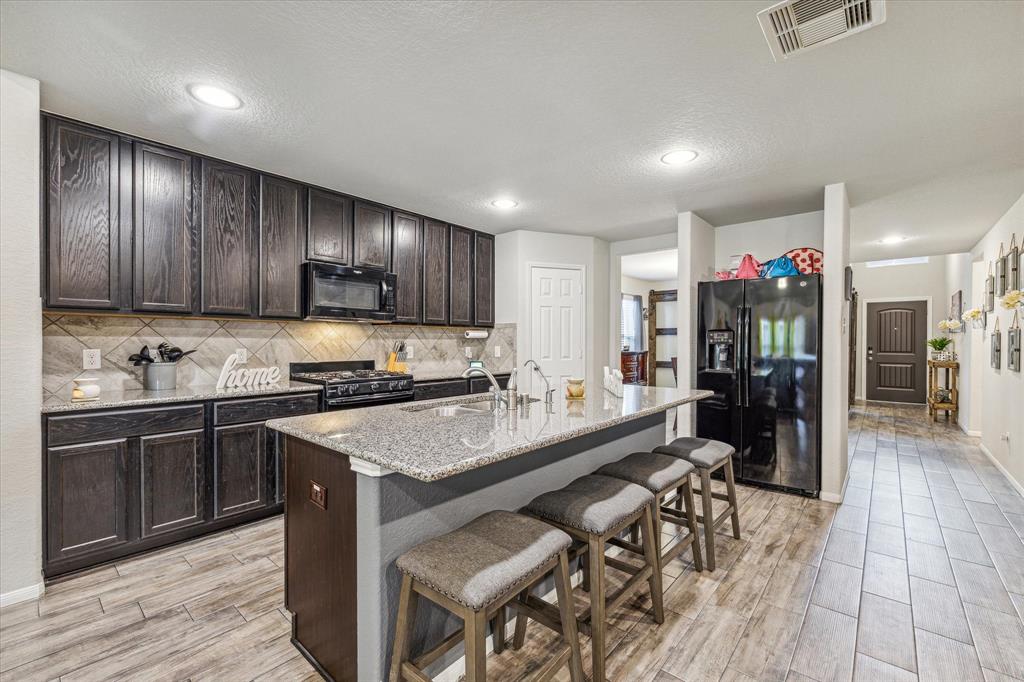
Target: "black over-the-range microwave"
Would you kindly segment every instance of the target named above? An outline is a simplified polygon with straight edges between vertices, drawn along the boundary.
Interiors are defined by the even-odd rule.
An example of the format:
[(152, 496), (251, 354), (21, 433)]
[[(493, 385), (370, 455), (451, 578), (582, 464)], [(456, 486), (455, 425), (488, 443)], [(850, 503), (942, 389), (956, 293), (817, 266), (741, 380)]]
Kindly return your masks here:
[(393, 273), (367, 268), (359, 268), (319, 262), (308, 262), (303, 265), (305, 272), (304, 304), (306, 318), (315, 319), (343, 319), (392, 320), (395, 316), (395, 293), (397, 276)]

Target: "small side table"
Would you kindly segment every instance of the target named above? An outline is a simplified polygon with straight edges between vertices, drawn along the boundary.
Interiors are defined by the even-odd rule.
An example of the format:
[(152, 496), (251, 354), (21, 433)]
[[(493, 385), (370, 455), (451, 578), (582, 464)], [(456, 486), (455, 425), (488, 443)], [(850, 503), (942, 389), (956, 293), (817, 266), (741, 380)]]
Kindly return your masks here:
[[(946, 411), (945, 417), (948, 423), (951, 415), (954, 422), (958, 420), (958, 385), (959, 363), (955, 361), (929, 360), (927, 361), (928, 371), (928, 379), (927, 396), (928, 412), (932, 417), (934, 421), (938, 421), (938, 411)], [(940, 400), (938, 393), (940, 388), (939, 381), (939, 369), (945, 369), (945, 383), (949, 393), (948, 400)]]

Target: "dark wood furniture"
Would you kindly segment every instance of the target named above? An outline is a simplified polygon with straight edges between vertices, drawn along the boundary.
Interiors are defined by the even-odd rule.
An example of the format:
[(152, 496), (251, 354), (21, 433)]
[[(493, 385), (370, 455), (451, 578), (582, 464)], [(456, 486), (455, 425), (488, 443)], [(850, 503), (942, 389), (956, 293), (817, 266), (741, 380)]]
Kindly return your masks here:
[(657, 385), (657, 368), (671, 368), (671, 360), (657, 360), (658, 337), (665, 336), (677, 336), (677, 327), (659, 327), (657, 321), (657, 303), (677, 301), (677, 290), (664, 290), (660, 291), (650, 290), (648, 296), (648, 317), (647, 326), (648, 334), (647, 383), (651, 385)]
[(146, 407), (46, 414), (42, 418), (44, 449), (44, 575), (49, 578), (280, 512), (281, 508), (279, 436), (263, 427), (264, 419), (315, 413), (319, 406), (319, 392), (241, 399), (229, 399)]
[(396, 323), (488, 327), (494, 325), (494, 236), (401, 210), (49, 114), (43, 114), (43, 275), (42, 284), (46, 309), (289, 319), (302, 319), (302, 261), (317, 260), (355, 267), (391, 270), (399, 274)]
[(633, 384), (646, 385), (648, 381), (647, 369), (648, 365), (647, 359), (648, 351), (621, 351), (620, 356), (620, 370), (623, 376), (623, 384)]
[(454, 326), (469, 326), (473, 324), (473, 311), (474, 295), (473, 288), (474, 278), (473, 263), (474, 241), (472, 232), (464, 228), (452, 226), (450, 232), (450, 259), (449, 268), (450, 286), (449, 323)]

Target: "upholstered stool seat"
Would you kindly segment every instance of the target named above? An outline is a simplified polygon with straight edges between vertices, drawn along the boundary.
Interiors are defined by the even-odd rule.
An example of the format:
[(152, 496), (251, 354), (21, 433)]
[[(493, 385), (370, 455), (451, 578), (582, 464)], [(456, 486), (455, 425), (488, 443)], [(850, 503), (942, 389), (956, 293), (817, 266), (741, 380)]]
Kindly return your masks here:
[(627, 517), (634, 515), (653, 500), (653, 495), (645, 488), (613, 477), (598, 475), (588, 475), (577, 479), (561, 489), (543, 493), (525, 506), (523, 511), (547, 520), (585, 532), (600, 535), (619, 524)]
[[(572, 682), (582, 682), (583, 676), (575, 614), (572, 603), (567, 551), (573, 543), (568, 534), (536, 518), (506, 511), (492, 511), (451, 532), (421, 543), (398, 558), (396, 565), (403, 574), (390, 675), (391, 682), (429, 679), (422, 670), (460, 642), (465, 642), (467, 682), (483, 682), (486, 678), (486, 632), (488, 620), (492, 621), (495, 653), (502, 653), (505, 634), (505, 607), (526, 587), (542, 580), (553, 572), (559, 607), (548, 604), (531, 612), (512, 603), (521, 622), (538, 615), (546, 625), (557, 629), (564, 638), (564, 647), (538, 671), (535, 679), (548, 680), (567, 662)], [(463, 618), (464, 628), (413, 660), (410, 656), (410, 637), (415, 619), (417, 601), (422, 596)]]
[[(694, 510), (690, 475), (695, 471), (694, 465), (684, 459), (666, 454), (638, 452), (598, 468), (595, 474), (613, 476), (644, 487), (653, 494), (652, 509), (655, 525), (655, 535), (662, 566), (687, 549), (692, 548), (694, 569), (699, 572), (703, 570), (700, 545), (697, 539), (696, 517)], [(689, 533), (664, 553), (661, 547), (661, 531), (665, 521), (688, 528)], [(686, 503), (686, 514), (664, 504), (665, 498), (675, 490)], [(636, 545), (635, 532), (631, 537), (631, 543), (614, 542), (630, 552), (638, 553), (639, 549)]]
[(564, 532), (535, 518), (506, 511), (494, 511), (485, 514), (454, 531), (422, 543), (401, 556), (396, 563), (399, 569), (462, 605), (475, 610), (487, 607), (571, 545), (571, 538)]
[[(606, 649), (606, 611), (615, 609), (646, 584), (650, 591), (655, 623), (663, 623), (664, 617), (661, 572), (653, 520), (652, 507), (655, 496), (643, 486), (624, 480), (603, 475), (588, 475), (574, 480), (562, 489), (544, 493), (525, 506), (522, 511), (540, 518), (560, 528), (579, 542), (573, 549), (573, 558), (586, 554), (585, 584), (590, 593), (590, 605), (577, 618), (580, 630), (591, 637), (592, 680), (604, 680)], [(605, 555), (606, 544), (616, 539), (624, 528), (638, 522), (642, 524), (642, 545), (637, 547), (644, 557), (643, 568)], [(606, 596), (604, 571), (606, 564), (631, 576), (615, 594)], [(521, 591), (518, 602), (528, 609), (542, 607), (543, 601), (529, 593), (536, 583)], [(517, 620), (513, 647), (518, 648), (522, 645), (526, 630), (526, 619)]]
[[(740, 539), (739, 517), (732, 462), (735, 451), (734, 447), (724, 442), (698, 437), (680, 437), (668, 444), (656, 447), (653, 452), (681, 458), (693, 464), (699, 472), (701, 483), (700, 490), (692, 491), (701, 495), (703, 513), (697, 516), (697, 521), (704, 526), (706, 560), (707, 569), (714, 572), (716, 565), (715, 546), (714, 537), (716, 528), (723, 524), (726, 518), (730, 518), (734, 538)], [(727, 491), (725, 494), (714, 492), (711, 485), (710, 474), (722, 468)], [(715, 499), (728, 501), (728, 506), (719, 516), (715, 517), (712, 504)], [(675, 505), (677, 510), (682, 511), (683, 491), (681, 488)]]
[(708, 468), (714, 468), (736, 453), (734, 447), (724, 442), (694, 437), (680, 437), (665, 445), (659, 446), (654, 449), (654, 453), (662, 453), (682, 458), (699, 467)]

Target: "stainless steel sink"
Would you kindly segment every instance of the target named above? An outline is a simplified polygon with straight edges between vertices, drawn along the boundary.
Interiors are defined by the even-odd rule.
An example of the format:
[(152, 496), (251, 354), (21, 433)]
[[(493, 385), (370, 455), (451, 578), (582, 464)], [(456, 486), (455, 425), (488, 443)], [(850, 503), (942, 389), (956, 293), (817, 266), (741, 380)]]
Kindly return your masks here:
[(492, 414), (494, 410), (494, 401), (483, 401), (458, 405), (446, 405), (419, 411), (432, 416), (443, 417), (476, 416), (484, 416)]

